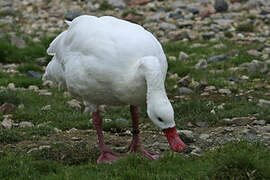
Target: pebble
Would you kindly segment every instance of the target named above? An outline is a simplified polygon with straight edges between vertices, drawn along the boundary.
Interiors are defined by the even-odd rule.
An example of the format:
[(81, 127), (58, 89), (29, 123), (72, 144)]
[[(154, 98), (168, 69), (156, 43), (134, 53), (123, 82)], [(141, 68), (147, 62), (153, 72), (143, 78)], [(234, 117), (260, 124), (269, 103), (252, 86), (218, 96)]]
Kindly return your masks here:
[(194, 92), (192, 90), (186, 87), (180, 87), (179, 89), (179, 93), (182, 94), (191, 94)]
[(203, 140), (207, 140), (210, 136), (209, 134), (202, 134), (198, 137)]
[(231, 95), (231, 90), (229, 89), (219, 89), (218, 92), (222, 94), (229, 95)]
[(81, 110), (81, 106), (79, 101), (75, 99), (73, 99), (69, 101), (68, 100), (67, 104), (69, 107), (74, 108), (80, 110)]
[(13, 104), (9, 103), (5, 103), (1, 105), (0, 110), (0, 114), (4, 114), (14, 112), (16, 110), (16, 106)]
[(207, 59), (207, 63), (211, 63), (223, 61), (228, 59), (228, 56), (226, 54), (223, 54), (219, 55), (213, 56)]
[(1, 123), (2, 127), (4, 127), (6, 129), (11, 129), (14, 122), (11, 118), (10, 120), (10, 116), (5, 116), (3, 121)]
[(83, 14), (82, 13), (80, 10), (74, 10), (72, 11), (68, 11), (65, 15), (65, 19), (69, 21), (71, 21), (75, 18)]
[(209, 126), (208, 122), (205, 122), (199, 121), (195, 123), (198, 127), (209, 127)]
[(47, 105), (41, 108), (42, 111), (47, 111), (51, 110), (51, 105)]
[(195, 64), (195, 69), (202, 70), (207, 68), (208, 66), (208, 64), (206, 60), (204, 59), (200, 59), (196, 65)]
[(30, 70), (28, 71), (27, 71), (26, 75), (29, 77), (37, 78), (41, 78), (42, 76), (42, 74), (38, 72)]
[(254, 123), (253, 124), (257, 125), (261, 125), (262, 126), (266, 125), (266, 121), (264, 120), (256, 120), (252, 122)]
[(7, 87), (7, 88), (11, 89), (15, 89), (15, 84), (13, 83), (9, 83)]
[(215, 0), (214, 7), (217, 13), (218, 12), (222, 12), (227, 11), (229, 7), (228, 3), (224, 0)]
[(182, 52), (179, 52), (178, 60), (183, 61), (189, 58), (189, 57), (186, 53), (181, 51)]
[(19, 123), (19, 127), (23, 128), (28, 127), (33, 127), (34, 125), (32, 122), (24, 121)]
[(268, 100), (260, 99), (259, 102), (259, 106), (261, 106), (270, 107), (270, 101)]

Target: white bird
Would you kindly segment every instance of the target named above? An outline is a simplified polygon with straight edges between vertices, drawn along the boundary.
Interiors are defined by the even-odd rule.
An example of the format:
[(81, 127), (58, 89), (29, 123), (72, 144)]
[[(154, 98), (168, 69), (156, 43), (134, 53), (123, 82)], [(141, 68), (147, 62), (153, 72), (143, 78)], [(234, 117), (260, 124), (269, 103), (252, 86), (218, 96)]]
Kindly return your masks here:
[(97, 162), (111, 162), (122, 156), (109, 150), (104, 143), (102, 131), (102, 119), (99, 114), (99, 106), (104, 104), (113, 106), (124, 105), (129, 105), (133, 123), (133, 138), (128, 150), (131, 152), (140, 151), (146, 155), (149, 159), (156, 159), (160, 155), (149, 152), (142, 147), (139, 136), (138, 121), (139, 115), (138, 106), (147, 106), (147, 114), (154, 124), (161, 128), (165, 134), (172, 150), (179, 152), (185, 150), (185, 145), (179, 137), (176, 130), (174, 118), (174, 112), (171, 104), (166, 94), (164, 83), (168, 66), (165, 54), (158, 40), (149, 32), (139, 25), (115, 18), (109, 16), (99, 17), (85, 15), (75, 18), (72, 22), (68, 22), (69, 28), (54, 39), (46, 52), (54, 57), (48, 65), (44, 77), (49, 78), (49, 76), (56, 81), (61, 82), (65, 85), (70, 93), (83, 99), (93, 110), (92, 117), (94, 126), (96, 127), (99, 143), (100, 155)]

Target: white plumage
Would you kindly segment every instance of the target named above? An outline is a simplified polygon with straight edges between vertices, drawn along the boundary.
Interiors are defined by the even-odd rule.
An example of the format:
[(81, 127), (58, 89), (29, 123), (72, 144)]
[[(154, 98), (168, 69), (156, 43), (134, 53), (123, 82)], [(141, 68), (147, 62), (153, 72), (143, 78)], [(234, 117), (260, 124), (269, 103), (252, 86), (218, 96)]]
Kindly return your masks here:
[(65, 85), (70, 93), (83, 99), (88, 104), (95, 109), (99, 106), (104, 104), (109, 105), (127, 105), (142, 106), (147, 104), (147, 112), (151, 120), (158, 126), (163, 129), (171, 128), (175, 126), (173, 109), (168, 99), (165, 91), (164, 82), (167, 70), (167, 61), (161, 45), (153, 35), (140, 26), (123, 20), (108, 16), (98, 18), (93, 16), (84, 15), (76, 18), (71, 22), (68, 22), (69, 28), (56, 37), (46, 52), (54, 57), (47, 67), (44, 79), (50, 79), (61, 83)]

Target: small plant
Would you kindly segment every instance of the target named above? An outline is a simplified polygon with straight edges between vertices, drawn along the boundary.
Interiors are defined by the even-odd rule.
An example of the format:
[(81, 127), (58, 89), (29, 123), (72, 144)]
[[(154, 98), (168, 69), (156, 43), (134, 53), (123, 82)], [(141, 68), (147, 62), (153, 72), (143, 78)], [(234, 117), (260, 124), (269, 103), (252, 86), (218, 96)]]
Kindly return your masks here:
[(236, 27), (236, 31), (241, 32), (254, 32), (254, 25), (250, 23), (243, 23), (245, 24), (240, 24)]
[(105, 0), (100, 4), (99, 10), (104, 10), (102, 11), (108, 10), (112, 10), (115, 8), (113, 6), (109, 4), (109, 3)]

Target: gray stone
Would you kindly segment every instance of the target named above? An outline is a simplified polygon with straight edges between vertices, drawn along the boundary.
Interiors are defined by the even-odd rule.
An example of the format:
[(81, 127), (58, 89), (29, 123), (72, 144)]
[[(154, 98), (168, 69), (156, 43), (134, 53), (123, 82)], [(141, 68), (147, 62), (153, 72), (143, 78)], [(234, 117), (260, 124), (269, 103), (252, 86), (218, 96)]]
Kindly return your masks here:
[(74, 108), (80, 110), (81, 110), (81, 106), (79, 101), (75, 99), (73, 99), (69, 101), (68, 100), (67, 104), (69, 107)]
[(231, 93), (230, 89), (219, 89), (218, 92), (222, 94), (228, 95), (232, 94)]
[(9, 116), (6, 116), (2, 122), (1, 123), (2, 126), (6, 129), (11, 129), (12, 126), (14, 122), (12, 119), (11, 120)]
[(190, 94), (194, 92), (190, 89), (185, 87), (180, 87), (179, 89), (179, 93), (182, 94)]
[(215, 0), (214, 7), (217, 13), (218, 12), (223, 12), (227, 11), (229, 7), (228, 3), (224, 0)]
[(109, 4), (114, 7), (122, 9), (126, 7), (126, 4), (120, 0), (107, 0), (108, 4)]
[(176, 30), (177, 26), (174, 24), (166, 23), (164, 22), (159, 25), (160, 29), (165, 30)]
[(12, 36), (11, 39), (11, 44), (17, 47), (18, 48), (25, 48), (26, 46), (26, 45), (25, 41), (21, 38), (16, 36)]
[(186, 53), (181, 51), (182, 52), (179, 52), (178, 60), (179, 59), (181, 61), (183, 61), (189, 58), (189, 57)]
[(252, 122), (253, 120), (249, 117), (235, 117), (230, 120), (234, 123), (232, 124), (234, 124), (242, 126), (244, 126)]
[(180, 130), (179, 134), (183, 141), (187, 143), (191, 143), (194, 142), (195, 137), (193, 132), (189, 130)]
[(207, 61), (204, 59), (200, 59), (196, 65), (195, 64), (195, 69), (199, 69), (202, 70), (207, 68), (208, 66)]
[(268, 125), (264, 128), (265, 132), (270, 133), (270, 125)]
[(256, 57), (260, 56), (260, 52), (258, 50), (252, 49), (253, 50), (248, 50), (247, 53), (252, 56), (256, 56)]
[(15, 111), (16, 110), (16, 106), (13, 104), (9, 103), (5, 103), (1, 105), (0, 110), (0, 114), (10, 113)]
[(228, 55), (224, 54), (220, 55), (213, 56), (208, 59), (207, 58), (207, 63), (211, 63), (223, 61), (228, 59)]
[(42, 74), (38, 72), (30, 70), (28, 71), (27, 71), (26, 75), (29, 77), (37, 78), (41, 78), (42, 76)]
[(203, 140), (207, 140), (210, 136), (209, 134), (202, 134), (198, 137)]
[(259, 102), (260, 107), (261, 106), (270, 107), (270, 101), (268, 100), (260, 99)]
[(21, 122), (19, 123), (19, 127), (23, 128), (28, 127), (32, 127), (35, 125), (33, 123), (26, 121)]
[(197, 125), (199, 127), (209, 127), (209, 126), (208, 122), (205, 122), (199, 121), (194, 124)]
[(72, 11), (68, 11), (65, 15), (65, 19), (71, 21), (75, 18), (83, 14), (82, 13), (80, 10), (74, 10)]
[(199, 8), (198, 6), (194, 5), (190, 4), (192, 5), (188, 5), (187, 8), (188, 11), (193, 14), (198, 14), (200, 9)]
[(182, 1), (174, 1), (172, 5), (173, 9), (182, 8), (186, 8), (186, 4)]
[(191, 80), (189, 76), (184, 76), (186, 77), (181, 78), (178, 82), (179, 85), (184, 86), (188, 86), (190, 84)]
[(216, 34), (217, 33), (211, 32), (207, 32), (209, 33), (204, 33), (202, 34), (202, 38), (205, 40), (209, 40), (215, 38)]
[(252, 122), (254, 123), (253, 124), (257, 125), (261, 125), (262, 126), (266, 125), (266, 121), (264, 120), (256, 120)]

